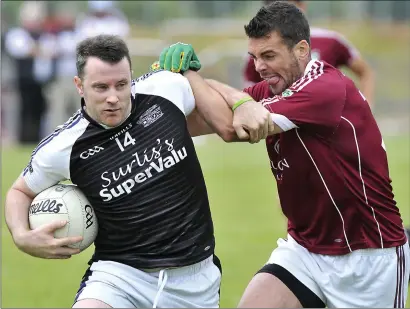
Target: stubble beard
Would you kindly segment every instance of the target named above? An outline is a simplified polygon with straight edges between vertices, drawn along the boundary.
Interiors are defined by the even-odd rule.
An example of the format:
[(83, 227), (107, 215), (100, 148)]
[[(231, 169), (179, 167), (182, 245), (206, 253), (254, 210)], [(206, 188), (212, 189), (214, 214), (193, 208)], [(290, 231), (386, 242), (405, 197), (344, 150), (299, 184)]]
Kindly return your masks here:
[(287, 89), (298, 80), (303, 76), (303, 72), (300, 67), (299, 63), (295, 55), (293, 53), (292, 55), (292, 62), (290, 70), (292, 72), (291, 79), (289, 85), (287, 85), (286, 89)]
[(303, 72), (300, 67), (299, 64), (298, 60), (294, 54), (292, 54), (292, 62), (290, 66), (289, 67), (290, 76), (288, 80), (285, 80), (285, 84), (284, 88), (280, 91), (278, 92), (274, 91), (273, 87), (269, 85), (269, 87), (271, 91), (274, 95), (279, 95), (284, 91), (289, 88), (298, 80), (303, 76)]

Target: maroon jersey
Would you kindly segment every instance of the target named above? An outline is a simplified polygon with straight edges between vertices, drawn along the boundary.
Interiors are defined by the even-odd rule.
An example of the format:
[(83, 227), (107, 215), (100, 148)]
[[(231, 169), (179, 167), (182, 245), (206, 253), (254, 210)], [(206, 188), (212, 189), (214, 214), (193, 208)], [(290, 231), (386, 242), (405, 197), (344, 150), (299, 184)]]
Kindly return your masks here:
[(288, 219), (288, 233), (299, 243), (313, 253), (332, 255), (342, 255), (357, 249), (368, 248), (384, 248), (402, 245), (406, 242), (402, 221), (392, 191), (385, 148), (381, 134), (365, 98), (350, 79), (332, 66), (322, 61), (312, 60), (307, 67), (304, 76), (278, 96), (271, 96), (268, 83), (264, 81), (244, 90), (256, 100), (261, 101), (272, 114), (273, 121), (286, 131), (267, 138), (266, 143), (272, 171), (277, 181), (278, 192), (283, 212)]
[[(343, 36), (336, 32), (329, 30), (318, 28), (311, 28), (311, 33), (310, 35), (312, 59), (322, 60), (337, 68), (344, 66), (349, 66), (350, 62), (360, 54)], [(252, 84), (262, 81), (262, 80), (258, 72), (256, 71), (253, 59), (249, 57), (244, 70), (244, 75), (245, 81), (249, 82)]]

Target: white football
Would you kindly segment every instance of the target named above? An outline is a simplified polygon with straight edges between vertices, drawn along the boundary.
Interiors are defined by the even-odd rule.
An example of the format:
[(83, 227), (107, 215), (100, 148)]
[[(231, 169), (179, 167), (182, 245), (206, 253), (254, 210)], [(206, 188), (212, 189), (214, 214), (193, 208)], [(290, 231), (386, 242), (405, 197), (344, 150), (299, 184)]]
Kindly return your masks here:
[(67, 224), (62, 228), (55, 230), (54, 237), (59, 238), (75, 236), (82, 236), (84, 240), (69, 246), (73, 248), (78, 248), (82, 251), (89, 247), (94, 241), (97, 235), (98, 229), (98, 222), (94, 211), (89, 201), (77, 186), (70, 184), (58, 184), (47, 189), (38, 194), (31, 203), (29, 210), (29, 220), (30, 228), (33, 229), (52, 222), (60, 220), (66, 220)]

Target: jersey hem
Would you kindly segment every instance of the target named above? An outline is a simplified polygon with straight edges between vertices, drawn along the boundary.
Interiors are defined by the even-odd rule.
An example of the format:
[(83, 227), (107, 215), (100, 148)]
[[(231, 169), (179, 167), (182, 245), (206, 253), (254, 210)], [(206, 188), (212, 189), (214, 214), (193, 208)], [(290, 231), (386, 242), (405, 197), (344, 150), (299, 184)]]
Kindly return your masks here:
[[(348, 246), (336, 248), (333, 246), (315, 246), (307, 245), (302, 241), (296, 238), (293, 233), (289, 233), (296, 242), (310, 252), (315, 254), (328, 255), (344, 255), (348, 254), (357, 250), (366, 249), (382, 249), (381, 245), (370, 245), (366, 242), (360, 242), (350, 243), (350, 247), (352, 251), (350, 251)], [(385, 249), (395, 247), (402, 246), (407, 243), (407, 239), (405, 234), (402, 239), (388, 242), (386, 241), (383, 242), (383, 248)]]
[(133, 262), (131, 261), (123, 260), (116, 258), (111, 258), (107, 256), (101, 255), (96, 255), (92, 257), (91, 262), (104, 261), (110, 261), (119, 263), (124, 264), (139, 270), (143, 269), (146, 270), (161, 268), (177, 268), (189, 266), (200, 262), (208, 258), (214, 254), (214, 250), (209, 250), (206, 255), (201, 255), (194, 259), (182, 259), (176, 262), (174, 258), (172, 261), (163, 261), (158, 263), (151, 259), (149, 263), (141, 261), (137, 261)]

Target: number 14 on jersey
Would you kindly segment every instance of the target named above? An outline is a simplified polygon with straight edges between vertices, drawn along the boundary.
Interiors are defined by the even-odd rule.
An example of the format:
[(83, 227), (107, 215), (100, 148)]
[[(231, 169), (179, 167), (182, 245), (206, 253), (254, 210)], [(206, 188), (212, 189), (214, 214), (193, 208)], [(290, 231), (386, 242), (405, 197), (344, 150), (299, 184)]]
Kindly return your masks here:
[(126, 149), (124, 148), (130, 145), (135, 145), (135, 139), (133, 138), (132, 137), (129, 132), (126, 132), (124, 136), (124, 140), (122, 144), (118, 137), (116, 138), (115, 139), (115, 140), (121, 151), (122, 152)]

